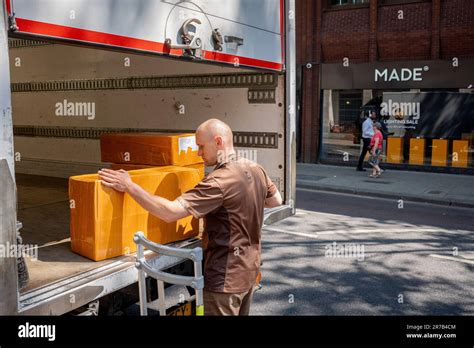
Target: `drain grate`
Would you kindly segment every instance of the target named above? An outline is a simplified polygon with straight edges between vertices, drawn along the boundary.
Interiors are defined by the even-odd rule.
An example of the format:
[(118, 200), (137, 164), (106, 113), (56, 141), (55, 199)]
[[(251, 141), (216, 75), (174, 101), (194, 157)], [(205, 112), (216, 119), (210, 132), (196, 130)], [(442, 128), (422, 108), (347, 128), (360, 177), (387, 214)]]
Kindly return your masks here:
[(428, 194), (437, 195), (444, 193), (443, 191), (431, 190), (433, 191), (429, 191), (427, 192)]

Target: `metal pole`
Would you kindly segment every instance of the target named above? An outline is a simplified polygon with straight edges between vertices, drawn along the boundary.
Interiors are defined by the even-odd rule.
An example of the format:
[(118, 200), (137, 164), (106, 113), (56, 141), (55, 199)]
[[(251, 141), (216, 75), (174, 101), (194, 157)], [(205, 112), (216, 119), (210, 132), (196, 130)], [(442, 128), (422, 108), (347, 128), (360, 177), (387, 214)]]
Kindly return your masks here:
[(287, 170), (285, 179), (286, 181), (286, 193), (285, 198), (286, 204), (290, 205), (293, 215), (295, 212), (296, 181), (296, 110), (297, 106), (296, 97), (296, 38), (295, 34), (296, 30), (296, 15), (295, 0), (285, 0), (285, 32), (286, 52), (285, 56), (286, 74), (286, 102), (287, 110), (286, 125), (288, 132), (286, 133), (289, 138), (286, 142), (286, 166)]
[(13, 139), (12, 111), (11, 102), (10, 70), (8, 44), (8, 14), (7, 14), (4, 1), (2, 1), (0, 5), (0, 78), (0, 104), (1, 118), (0, 125), (1, 129), (0, 138), (0, 158), (6, 158), (11, 174), (14, 180), (14, 162)]
[[(203, 288), (197, 288), (196, 291), (196, 316), (204, 316), (204, 312), (203, 293)], [(202, 250), (201, 252), (197, 258), (194, 262), (194, 278), (198, 278), (202, 277)]]
[(160, 280), (157, 280), (158, 298), (158, 307), (160, 315), (161, 316), (166, 316), (166, 310), (165, 293), (164, 282)]
[(16, 250), (17, 241), (16, 234), (16, 196), (14, 172), (13, 129), (12, 122), (9, 60), (7, 27), (8, 17), (5, 6), (5, 1), (1, 1), (0, 8), (0, 198), (0, 246), (2, 250), (0, 257), (0, 315), (9, 315), (18, 313), (18, 301), (19, 297), (17, 263), (17, 259), (15, 254), (11, 254), (12, 248)]
[[(141, 269), (139, 269), (138, 274), (139, 291), (140, 307), (140, 315), (142, 316), (146, 316), (148, 315), (147, 310), (147, 300), (146, 281), (146, 277), (145, 272)], [(140, 260), (144, 258), (144, 247), (138, 243), (137, 248), (137, 258)]]

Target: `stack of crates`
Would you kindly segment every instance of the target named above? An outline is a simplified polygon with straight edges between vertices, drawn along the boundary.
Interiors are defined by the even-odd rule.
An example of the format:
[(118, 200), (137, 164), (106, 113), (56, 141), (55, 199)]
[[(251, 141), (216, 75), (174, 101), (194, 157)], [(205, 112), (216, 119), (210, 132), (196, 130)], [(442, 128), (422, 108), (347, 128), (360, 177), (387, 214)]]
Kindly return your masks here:
[[(156, 243), (165, 244), (194, 237), (199, 234), (199, 222), (191, 216), (172, 223), (167, 223), (147, 212), (128, 195), (105, 187), (101, 184), (97, 174), (70, 177), (69, 182), (69, 196), (71, 204), (71, 217), (70, 226), (72, 251), (93, 260), (98, 261), (132, 253), (137, 250), (132, 236), (138, 231), (142, 231), (148, 239)], [(133, 181), (150, 193), (173, 201), (183, 193), (195, 187), (204, 176), (204, 164), (198, 153), (193, 134), (171, 134), (141, 133), (139, 134), (106, 134), (101, 139), (101, 161), (112, 163), (112, 169), (127, 169)]]
[(128, 170), (134, 170), (168, 165), (190, 167), (198, 170), (202, 178), (205, 176), (205, 167), (202, 159), (198, 154), (198, 149), (194, 134), (133, 133), (112, 134), (101, 135), (101, 158), (102, 162), (112, 163), (111, 168), (115, 170), (121, 169)]

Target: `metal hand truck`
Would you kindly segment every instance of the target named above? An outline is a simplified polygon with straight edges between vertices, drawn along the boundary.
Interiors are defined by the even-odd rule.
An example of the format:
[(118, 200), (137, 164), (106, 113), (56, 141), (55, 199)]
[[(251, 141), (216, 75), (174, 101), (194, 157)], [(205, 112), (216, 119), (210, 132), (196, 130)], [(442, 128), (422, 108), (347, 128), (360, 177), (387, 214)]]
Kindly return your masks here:
[[(134, 236), (134, 241), (137, 246), (137, 256), (136, 267), (139, 272), (138, 276), (140, 305), (140, 314), (144, 316), (148, 315), (146, 283), (146, 276), (149, 276), (157, 280), (158, 290), (158, 307), (160, 316), (166, 316), (165, 292), (164, 283), (186, 286), (190, 286), (195, 290), (196, 308), (196, 316), (204, 316), (203, 296), (204, 280), (202, 273), (202, 265), (203, 253), (202, 248), (187, 249), (181, 248), (174, 248), (149, 241), (145, 237), (143, 232), (137, 232)], [(188, 276), (173, 275), (154, 268), (152, 264), (144, 258), (144, 249), (145, 248), (161, 255), (175, 257), (183, 259), (188, 259), (194, 261), (194, 277)]]

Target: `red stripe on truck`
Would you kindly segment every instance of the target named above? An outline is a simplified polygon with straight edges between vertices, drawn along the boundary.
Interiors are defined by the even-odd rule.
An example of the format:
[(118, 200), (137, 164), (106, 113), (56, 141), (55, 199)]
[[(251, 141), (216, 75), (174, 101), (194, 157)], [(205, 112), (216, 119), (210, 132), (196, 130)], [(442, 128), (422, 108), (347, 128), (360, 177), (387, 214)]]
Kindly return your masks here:
[[(111, 46), (135, 49), (144, 51), (181, 56), (183, 51), (174, 49), (170, 51), (163, 43), (139, 39), (112, 34), (70, 27), (19, 18), (16, 21), (19, 28), (18, 32), (22, 32), (37, 35), (55, 38), (67, 39), (84, 42), (100, 44)], [(203, 50), (203, 58), (205, 59), (241, 65), (281, 71), (283, 67), (283, 64), (245, 57), (237, 56), (211, 51), (207, 51)]]
[(24, 32), (39, 35), (57, 38), (70, 39), (85, 42), (103, 44), (111, 46), (123, 47), (155, 52), (177, 54), (181, 54), (181, 50), (173, 50), (169, 52), (163, 43), (156, 42), (116, 35), (94, 31), (75, 28), (53, 24), (19, 18), (15, 19), (19, 28), (18, 32)]

